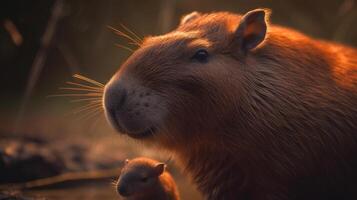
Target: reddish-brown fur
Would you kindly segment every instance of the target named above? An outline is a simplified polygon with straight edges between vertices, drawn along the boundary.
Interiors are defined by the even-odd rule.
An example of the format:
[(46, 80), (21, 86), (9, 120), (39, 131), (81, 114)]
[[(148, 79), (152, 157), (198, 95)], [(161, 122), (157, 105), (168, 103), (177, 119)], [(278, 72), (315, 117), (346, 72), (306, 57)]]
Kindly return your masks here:
[[(221, 12), (201, 15), (181, 25), (174, 31), (162, 36), (147, 38), (139, 49), (124, 64), (114, 79), (130, 77), (140, 80), (140, 84), (159, 92), (164, 99), (167, 106), (167, 116), (154, 135), (143, 140), (171, 150), (189, 173), (207, 199), (348, 199), (357, 199), (357, 140), (357, 51), (350, 47), (311, 38), (294, 30), (269, 24), (266, 38), (258, 47), (244, 54), (238, 49), (234, 33), (241, 19), (241, 15)], [(211, 58), (205, 65), (189, 64), (183, 58), (192, 56), (196, 46), (203, 46), (209, 49)]]

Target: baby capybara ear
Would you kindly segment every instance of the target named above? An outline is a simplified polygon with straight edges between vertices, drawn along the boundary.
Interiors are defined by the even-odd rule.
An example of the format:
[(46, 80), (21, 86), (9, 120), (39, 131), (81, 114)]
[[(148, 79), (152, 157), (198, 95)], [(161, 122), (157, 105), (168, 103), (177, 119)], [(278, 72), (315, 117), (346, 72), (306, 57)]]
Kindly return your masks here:
[(181, 25), (193, 20), (194, 19), (198, 18), (200, 15), (200, 13), (196, 11), (195, 11), (191, 13), (183, 16), (181, 19), (180, 24)]
[(165, 171), (166, 165), (163, 163), (159, 163), (154, 167), (155, 173), (158, 177), (159, 176)]
[(250, 50), (255, 48), (264, 41), (266, 35), (267, 29), (267, 21), (269, 17), (271, 11), (268, 9), (257, 9), (250, 11), (243, 16), (242, 17), (238, 26), (235, 32), (235, 41), (236, 39), (235, 45), (239, 45), (238, 46), (242, 51), (246, 52)]

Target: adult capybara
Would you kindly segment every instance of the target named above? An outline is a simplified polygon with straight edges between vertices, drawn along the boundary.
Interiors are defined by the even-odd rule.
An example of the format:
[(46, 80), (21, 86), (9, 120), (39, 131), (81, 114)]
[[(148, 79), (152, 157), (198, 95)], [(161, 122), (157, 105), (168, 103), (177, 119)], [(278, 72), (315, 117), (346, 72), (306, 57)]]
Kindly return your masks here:
[(177, 187), (175, 182), (170, 173), (165, 170), (166, 165), (155, 160), (144, 157), (139, 157), (131, 160), (127, 160), (125, 165), (122, 170), (119, 178), (117, 184), (117, 189), (118, 193), (122, 196), (122, 199), (129, 200), (179, 200), (179, 195)]
[(134, 138), (172, 151), (193, 179), (207, 199), (251, 199), (255, 200), (286, 199), (357, 199), (357, 51), (351, 47), (315, 39), (293, 30), (268, 23), (269, 11), (264, 9), (256, 9), (243, 15), (221, 12), (207, 14), (193, 13), (183, 17), (180, 25), (173, 31), (161, 36), (147, 37), (142, 44), (121, 67), (105, 87), (104, 101), (106, 114), (112, 125), (122, 133)]

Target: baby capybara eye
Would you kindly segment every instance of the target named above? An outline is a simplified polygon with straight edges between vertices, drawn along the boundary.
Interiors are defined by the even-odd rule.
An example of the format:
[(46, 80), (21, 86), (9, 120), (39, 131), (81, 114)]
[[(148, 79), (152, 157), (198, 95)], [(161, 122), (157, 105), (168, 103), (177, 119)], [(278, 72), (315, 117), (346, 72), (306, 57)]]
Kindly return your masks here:
[(208, 50), (202, 49), (200, 49), (197, 51), (196, 52), (192, 58), (193, 59), (198, 61), (202, 63), (206, 63), (208, 61), (208, 57), (209, 55), (207, 51)]

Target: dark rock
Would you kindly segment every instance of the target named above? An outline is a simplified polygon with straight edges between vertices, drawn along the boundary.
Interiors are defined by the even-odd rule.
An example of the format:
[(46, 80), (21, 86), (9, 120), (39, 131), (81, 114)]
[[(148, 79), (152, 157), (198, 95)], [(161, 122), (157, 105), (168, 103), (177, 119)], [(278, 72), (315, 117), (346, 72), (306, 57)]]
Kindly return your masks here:
[(0, 183), (8, 183), (28, 181), (30, 180), (47, 177), (56, 175), (62, 172), (64, 167), (64, 163), (60, 157), (46, 145), (39, 143), (25, 141), (9, 140), (5, 143), (0, 143)]
[(50, 142), (44, 141), (38, 141), (33, 139), (15, 138), (8, 138), (0, 141), (0, 184), (19, 183), (42, 178), (46, 178), (68, 172), (75, 172), (92, 170), (96, 170), (116, 168), (122, 166), (123, 161), (127, 156), (119, 150), (113, 150), (113, 148), (107, 145), (109, 140), (94, 145), (81, 141), (76, 143), (72, 141), (54, 141)]

